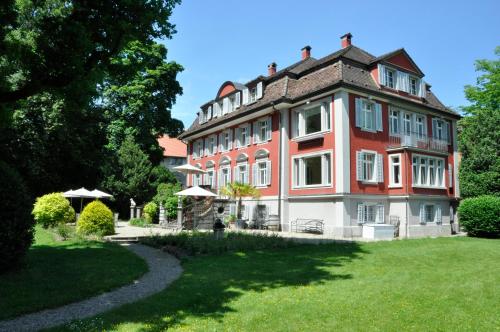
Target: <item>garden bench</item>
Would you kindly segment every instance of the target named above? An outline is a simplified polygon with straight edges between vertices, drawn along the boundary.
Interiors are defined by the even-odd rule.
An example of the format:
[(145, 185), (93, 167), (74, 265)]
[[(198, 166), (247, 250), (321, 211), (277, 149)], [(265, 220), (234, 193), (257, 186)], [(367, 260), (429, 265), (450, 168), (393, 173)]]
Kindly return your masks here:
[(292, 221), (291, 224), (291, 231), (294, 232), (305, 232), (322, 234), (324, 225), (323, 220), (319, 219), (314, 219), (296, 218), (298, 219)]

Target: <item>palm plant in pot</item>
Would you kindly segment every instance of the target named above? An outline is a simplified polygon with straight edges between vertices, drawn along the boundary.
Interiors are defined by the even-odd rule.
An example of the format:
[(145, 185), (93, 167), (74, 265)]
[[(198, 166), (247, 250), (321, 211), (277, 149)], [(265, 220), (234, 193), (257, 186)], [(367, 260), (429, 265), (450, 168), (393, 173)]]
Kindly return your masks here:
[(260, 198), (260, 191), (252, 185), (244, 183), (237, 182), (227, 183), (227, 185), (221, 189), (221, 195), (228, 196), (236, 202), (236, 224), (237, 228), (243, 228), (244, 222), (241, 215), (242, 199), (244, 197)]

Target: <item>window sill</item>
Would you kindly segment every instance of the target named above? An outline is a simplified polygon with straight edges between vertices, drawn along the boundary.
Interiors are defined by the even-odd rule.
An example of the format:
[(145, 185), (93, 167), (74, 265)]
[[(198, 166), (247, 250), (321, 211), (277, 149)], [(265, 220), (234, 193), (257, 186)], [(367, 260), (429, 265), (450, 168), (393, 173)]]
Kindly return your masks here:
[(292, 141), (299, 142), (303, 142), (320, 138), (324, 137), (324, 135), (329, 131), (323, 131), (319, 132), (302, 136), (299, 136), (292, 139)]
[(388, 188), (391, 189), (401, 189), (402, 187), (402, 185), (397, 184), (397, 185), (395, 184), (393, 185), (389, 185)]
[(379, 183), (380, 182), (372, 181), (364, 181), (362, 180), (357, 182), (361, 182), (362, 184), (369, 185), (378, 185)]
[(373, 133), (377, 133), (378, 131), (374, 129), (370, 129), (361, 127), (359, 127), (361, 131)]
[(296, 190), (311, 189), (320, 189), (329, 188), (333, 188), (332, 184), (319, 184), (321, 185), (297, 186), (292, 187), (292, 190)]
[(417, 185), (413, 184), (412, 187), (414, 188), (431, 189), (446, 190), (447, 188), (443, 186), (444, 187), (439, 186), (435, 186), (421, 185)]

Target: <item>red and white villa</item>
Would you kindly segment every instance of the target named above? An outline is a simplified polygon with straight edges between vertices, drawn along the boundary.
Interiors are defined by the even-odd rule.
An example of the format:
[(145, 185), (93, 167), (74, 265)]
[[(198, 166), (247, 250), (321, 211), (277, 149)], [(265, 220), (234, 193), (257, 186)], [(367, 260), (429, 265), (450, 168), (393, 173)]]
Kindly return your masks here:
[(205, 175), (195, 175), (188, 179), (188, 185), (209, 185), (215, 190), (232, 181), (250, 183), (260, 189), (262, 195), (259, 200), (244, 199), (244, 217), (252, 221), (259, 207), (264, 206), (266, 213), (279, 216), (281, 230), (289, 232), (292, 221), (301, 218), (321, 219), (324, 224), (324, 234), (336, 237), (375, 237), (378, 231), (383, 237), (393, 230), (389, 225), (399, 224), (399, 237), (412, 237), (450, 235), (456, 217), (456, 202), (459, 195), (458, 177), (457, 122), (459, 115), (443, 105), (433, 93), (421, 70), (403, 48), (380, 56), (375, 56), (351, 44), (352, 34), (341, 36), (341, 49), (320, 59), (312, 58), (310, 46), (303, 47), (300, 61), (279, 71), (275, 63), (268, 65), (268, 76), (259, 76), (244, 84), (228, 81), (221, 85), (214, 99), (203, 104), (196, 120), (179, 138), (188, 144), (188, 163), (207, 171)]

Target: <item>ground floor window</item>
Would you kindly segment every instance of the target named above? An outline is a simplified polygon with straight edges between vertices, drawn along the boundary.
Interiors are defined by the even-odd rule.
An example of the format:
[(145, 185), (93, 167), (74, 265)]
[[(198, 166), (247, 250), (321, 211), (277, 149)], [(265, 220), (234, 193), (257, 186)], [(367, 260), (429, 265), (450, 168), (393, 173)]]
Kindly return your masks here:
[(382, 154), (379, 154), (374, 151), (369, 151), (364, 150), (356, 152), (356, 165), (357, 169), (356, 174), (357, 181), (360, 181), (370, 183), (374, 183), (383, 182), (383, 158)]
[(442, 219), (441, 210), (441, 206), (438, 204), (424, 203), (420, 205), (420, 221), (422, 224), (431, 223), (441, 223)]
[(203, 184), (210, 186), (211, 188), (215, 188), (216, 183), (215, 182), (215, 172), (213, 168), (211, 169), (207, 169), (207, 173), (205, 175), (205, 183)]
[(227, 184), (231, 182), (231, 168), (228, 166), (227, 166), (219, 169), (219, 188), (221, 188), (227, 185)]
[(271, 184), (271, 161), (266, 159), (257, 159), (255, 163), (252, 166), (252, 177), (253, 185), (258, 187), (267, 186)]
[(238, 164), (234, 169), (234, 181), (241, 183), (248, 184), (249, 182), (249, 176), (248, 163), (241, 163), (243, 164)]
[(384, 223), (384, 205), (380, 203), (363, 202), (358, 204), (358, 213), (357, 218), (358, 224), (371, 223)]
[(322, 152), (317, 154), (295, 157), (293, 160), (293, 186), (296, 188), (304, 187), (323, 186), (331, 185), (332, 181), (331, 180), (331, 152)]

